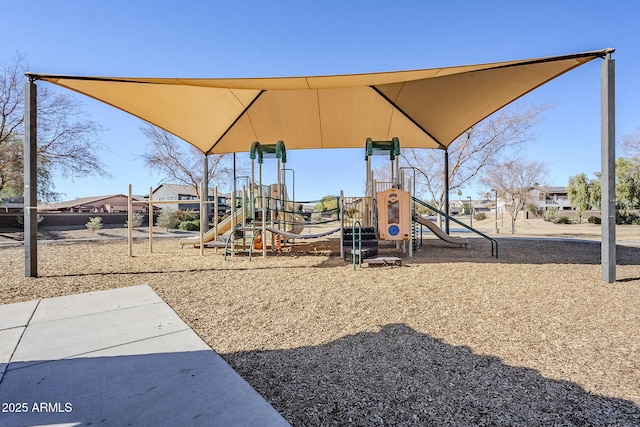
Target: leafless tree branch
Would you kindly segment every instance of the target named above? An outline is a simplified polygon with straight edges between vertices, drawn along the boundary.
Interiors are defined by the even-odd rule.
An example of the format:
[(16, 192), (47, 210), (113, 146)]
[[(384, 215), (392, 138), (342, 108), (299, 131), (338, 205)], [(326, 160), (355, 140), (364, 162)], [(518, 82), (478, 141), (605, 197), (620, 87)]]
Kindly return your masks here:
[[(536, 138), (534, 128), (540, 122), (543, 112), (548, 109), (549, 105), (534, 105), (515, 104), (491, 116), (468, 130), (452, 143), (449, 149), (449, 190), (454, 191), (465, 187), (478, 180), (484, 171), (507, 159), (516, 157), (526, 144)], [(443, 178), (444, 154), (441, 150), (410, 149), (403, 150), (402, 161), (409, 166), (416, 168), (422, 179), (419, 186), (430, 198), (441, 206), (444, 199)]]
[(488, 187), (496, 190), (498, 198), (504, 201), (506, 210), (510, 214), (512, 221), (512, 233), (515, 233), (515, 223), (519, 212), (524, 210), (527, 204), (530, 200), (530, 190), (537, 186), (540, 187), (544, 186), (543, 180), (547, 174), (547, 167), (544, 162), (536, 161), (530, 161), (518, 158), (494, 166), (486, 170), (481, 182)]
[[(199, 196), (199, 185), (203, 177), (203, 165), (204, 155), (194, 147), (180, 142), (172, 135), (167, 132), (149, 124), (145, 124), (140, 128), (149, 143), (148, 149), (142, 156), (146, 166), (164, 175), (164, 179), (176, 183), (194, 187)], [(229, 155), (209, 155), (208, 164), (208, 181), (224, 185), (232, 180), (232, 169), (229, 165)]]
[[(43, 85), (38, 89), (38, 138), (39, 196), (48, 201), (54, 194), (53, 170), (59, 171), (62, 176), (76, 178), (89, 175), (109, 176), (104, 165), (98, 158), (98, 153), (103, 149), (97, 138), (102, 129), (97, 123), (92, 121), (84, 111), (82, 104), (69, 96), (56, 93)], [(0, 196), (8, 191), (20, 194), (23, 185), (22, 168), (22, 151), (24, 131), (24, 112), (23, 105), (25, 76), (28, 66), (24, 56), (17, 54), (8, 62), (0, 63), (0, 177)]]

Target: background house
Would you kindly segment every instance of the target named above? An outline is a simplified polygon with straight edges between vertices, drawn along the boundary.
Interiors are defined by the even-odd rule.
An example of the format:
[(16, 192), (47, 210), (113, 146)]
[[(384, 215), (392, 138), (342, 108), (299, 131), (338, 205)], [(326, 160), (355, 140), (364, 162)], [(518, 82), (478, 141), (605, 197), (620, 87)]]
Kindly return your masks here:
[(459, 215), (468, 215), (469, 204), (470, 204), (474, 215), (478, 213), (486, 213), (491, 212), (495, 210), (495, 204), (496, 204), (494, 199), (478, 199), (474, 200), (464, 199), (454, 199), (449, 202), (450, 210), (450, 214), (454, 216)]
[[(198, 196), (194, 187), (185, 185), (173, 184), (161, 184), (152, 192), (154, 200), (163, 201), (170, 201), (175, 200), (176, 204), (165, 204), (161, 206), (177, 210), (189, 210), (199, 212), (200, 207), (198, 202), (189, 202), (194, 200), (198, 200)], [(230, 211), (230, 206), (226, 203), (230, 196), (229, 194), (218, 194), (218, 210), (220, 217)], [(207, 201), (214, 201), (214, 189), (210, 188)]]
[[(82, 229), (91, 217), (100, 216), (104, 226), (122, 227), (128, 219), (127, 207), (128, 203), (128, 196), (121, 194), (85, 197), (67, 201), (38, 205), (38, 227), (59, 227), (67, 229)], [(14, 202), (7, 206), (4, 201), (0, 206), (0, 229), (23, 229), (23, 203)], [(133, 205), (133, 211), (142, 214), (143, 227), (148, 225), (148, 204), (137, 203)], [(134, 200), (143, 201), (142, 197), (134, 195)], [(154, 211), (159, 210), (154, 206)]]
[(534, 188), (530, 190), (531, 202), (536, 205), (539, 209), (544, 211), (552, 208), (556, 208), (559, 210), (572, 210), (571, 204), (570, 204), (566, 187), (542, 187), (538, 188)]
[(494, 199), (481, 199), (477, 200), (472, 200), (471, 202), (474, 214), (481, 213), (487, 213), (495, 211), (495, 207), (496, 203)]

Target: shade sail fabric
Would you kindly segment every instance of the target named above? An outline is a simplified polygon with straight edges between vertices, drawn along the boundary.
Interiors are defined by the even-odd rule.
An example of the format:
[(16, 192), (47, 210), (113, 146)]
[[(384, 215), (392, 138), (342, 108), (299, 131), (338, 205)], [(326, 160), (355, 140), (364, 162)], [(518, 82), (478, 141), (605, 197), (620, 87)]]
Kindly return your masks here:
[(366, 137), (381, 142), (397, 136), (403, 148), (446, 148), (464, 131), (506, 105), (547, 82), (579, 66), (610, 53), (612, 48), (576, 54), (485, 64), (382, 73), (304, 77), (220, 79), (210, 78), (136, 78), (71, 76), (28, 74), (31, 78), (47, 81), (94, 98), (134, 115), (175, 135), (208, 154), (238, 152), (248, 152), (253, 141), (271, 145), (279, 140), (285, 141), (287, 149), (344, 148), (364, 148)]

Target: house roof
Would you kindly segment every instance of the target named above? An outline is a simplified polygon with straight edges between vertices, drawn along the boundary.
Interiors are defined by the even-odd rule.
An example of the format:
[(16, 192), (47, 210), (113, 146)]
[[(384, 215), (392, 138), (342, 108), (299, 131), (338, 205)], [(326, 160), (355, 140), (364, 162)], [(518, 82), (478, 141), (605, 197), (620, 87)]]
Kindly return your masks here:
[(551, 187), (546, 187), (545, 192), (548, 193), (567, 193), (567, 191), (566, 187), (562, 186), (555, 186)]
[(397, 137), (404, 148), (446, 148), (464, 131), (506, 105), (547, 82), (579, 66), (611, 53), (613, 48), (575, 54), (481, 64), (403, 71), (346, 75), (269, 78), (158, 78), (69, 76), (29, 73), (29, 78), (43, 80), (89, 96), (132, 114), (181, 138), (207, 154), (239, 152), (247, 152), (254, 141), (269, 145), (284, 139), (287, 149), (335, 148), (364, 148), (367, 137), (382, 142)]
[[(111, 194), (113, 195), (92, 196), (77, 198), (72, 200), (40, 205), (39, 208), (41, 210), (55, 210), (68, 209), (77, 207), (90, 205), (91, 206), (99, 205), (101, 201), (105, 201), (108, 199), (120, 196), (126, 199), (128, 196), (121, 194)], [(131, 196), (136, 200), (143, 200), (138, 196)]]
[(557, 193), (566, 194), (567, 190), (565, 186), (546, 186), (542, 187), (535, 187), (531, 189), (537, 191), (544, 193)]

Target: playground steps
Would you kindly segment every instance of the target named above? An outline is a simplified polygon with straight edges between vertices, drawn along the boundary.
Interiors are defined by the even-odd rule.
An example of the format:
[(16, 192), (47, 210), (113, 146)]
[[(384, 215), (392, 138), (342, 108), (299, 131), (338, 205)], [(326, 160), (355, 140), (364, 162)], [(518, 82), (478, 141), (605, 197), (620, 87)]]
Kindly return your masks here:
[[(364, 263), (367, 258), (376, 256), (378, 253), (378, 239), (374, 227), (361, 227), (361, 244), (359, 245), (358, 240), (359, 234), (357, 228), (355, 231), (355, 236), (353, 228), (345, 227), (343, 234), (343, 248), (347, 260), (352, 260), (353, 256), (357, 256), (360, 255)], [(356, 248), (354, 252), (353, 245), (354, 239), (356, 240), (355, 244)]]

